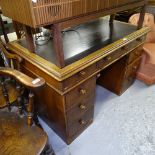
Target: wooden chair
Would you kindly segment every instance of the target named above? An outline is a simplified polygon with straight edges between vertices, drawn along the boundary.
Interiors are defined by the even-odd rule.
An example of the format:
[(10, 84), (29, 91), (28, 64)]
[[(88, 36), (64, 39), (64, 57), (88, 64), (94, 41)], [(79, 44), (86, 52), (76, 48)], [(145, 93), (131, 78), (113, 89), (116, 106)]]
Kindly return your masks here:
[(4, 36), (5, 42), (8, 43), (9, 41), (7, 34), (5, 30), (4, 22), (3, 22), (2, 18), (1, 14), (2, 16), (1, 6), (0, 9), (0, 25), (2, 32)]
[[(0, 78), (1, 85), (0, 90), (0, 109), (6, 107), (6, 105), (9, 109), (10, 107), (17, 99), (17, 91), (14, 86), (14, 81), (9, 78), (10, 79), (6, 79), (5, 77), (5, 81), (3, 78)], [(18, 70), (20, 70), (20, 65), (22, 61), (22, 60), (19, 56), (15, 54), (11, 54), (4, 43), (3, 43), (1, 39), (0, 40), (0, 49), (1, 55), (3, 58), (4, 63), (6, 67), (9, 67), (14, 69), (14, 68)]]
[(45, 80), (41, 78), (33, 79), (22, 73), (16, 70), (9, 68), (4, 67), (0, 67), (0, 77), (6, 78), (4, 77), (8, 76), (14, 79), (15, 79), (18, 84), (18, 87), (16, 87), (18, 94), (18, 101), (20, 106), (22, 99), (20, 86), (24, 86), (24, 88), (30, 89), (29, 94), (29, 99), (27, 104), (26, 113), (26, 117), (25, 115), (21, 117), (21, 116), (16, 113), (10, 112), (0, 111), (0, 155), (6, 155), (10, 154), (15, 155), (36, 155), (41, 154), (47, 142), (47, 136), (45, 132), (40, 128), (33, 123), (33, 109), (34, 105), (33, 104), (34, 96), (33, 92), (36, 91), (40, 90), (45, 84)]
[[(139, 69), (137, 73), (137, 79), (138, 79), (148, 85), (150, 85), (155, 84), (155, 24), (154, 15), (149, 13), (145, 13), (145, 17), (144, 19), (143, 26), (147, 26), (151, 28), (151, 31), (147, 34), (146, 41), (143, 46), (143, 50), (142, 59)], [(132, 24), (137, 25), (138, 19), (139, 21), (139, 14), (135, 14), (130, 18), (129, 22)]]

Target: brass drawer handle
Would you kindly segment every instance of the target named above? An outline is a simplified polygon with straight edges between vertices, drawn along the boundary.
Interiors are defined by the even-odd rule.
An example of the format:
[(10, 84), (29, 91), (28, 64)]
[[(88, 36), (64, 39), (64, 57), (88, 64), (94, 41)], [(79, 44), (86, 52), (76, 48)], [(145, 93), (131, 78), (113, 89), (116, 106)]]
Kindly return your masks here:
[(143, 38), (137, 38), (136, 40), (140, 42), (144, 41), (143, 40)]
[(87, 74), (86, 73), (85, 71), (81, 71), (80, 74), (81, 75), (83, 76)]
[(80, 94), (84, 95), (88, 92), (84, 89), (81, 89), (80, 92)]
[(121, 50), (126, 50), (124, 51), (129, 50), (129, 47), (125, 46), (121, 48), (123, 49)]
[(79, 119), (79, 123), (82, 125), (86, 125), (87, 122), (86, 121), (81, 119), (80, 121)]
[(128, 82), (130, 82), (134, 79), (131, 77), (129, 77), (127, 78)]
[(136, 51), (135, 54), (138, 55), (139, 55), (139, 51)]
[(110, 61), (112, 58), (113, 57), (108, 56), (104, 59)]
[(85, 110), (86, 108), (86, 106), (82, 104), (78, 107), (82, 110)]

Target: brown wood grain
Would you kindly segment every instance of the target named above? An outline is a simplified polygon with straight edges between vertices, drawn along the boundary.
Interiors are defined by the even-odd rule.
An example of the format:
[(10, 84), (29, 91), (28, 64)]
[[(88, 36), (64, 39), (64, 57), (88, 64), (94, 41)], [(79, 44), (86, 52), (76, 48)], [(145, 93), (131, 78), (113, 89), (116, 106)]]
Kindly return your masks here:
[(27, 126), (26, 119), (26, 117), (22, 118), (16, 114), (14, 113), (4, 112), (0, 112), (0, 134), (1, 138), (0, 143), (0, 154), (3, 155), (13, 154), (20, 155), (29, 155), (27, 154), (33, 155), (40, 154), (43, 150), (45, 146), (47, 141), (47, 137), (46, 133), (41, 130), (43, 129), (41, 129), (36, 126)]
[[(145, 0), (131, 0), (133, 1), (127, 0), (116, 0), (118, 1), (110, 0), (96, 0), (98, 1), (90, 0), (70, 0), (64, 1), (54, 0), (56, 1), (51, 0), (43, 1), (43, 0), (36, 3), (34, 3), (30, 0), (24, 0), (20, 1), (16, 0), (13, 0), (13, 3), (10, 3), (10, 0), (2, 0), (0, 1), (3, 13), (14, 20), (29, 26), (33, 27), (49, 25), (55, 23), (59, 23), (66, 20), (75, 18), (80, 17), (79, 19), (85, 16), (91, 16), (86, 18), (88, 19), (92, 18), (97, 13), (100, 13), (100, 17), (103, 16), (103, 12), (107, 12), (111, 14), (122, 10), (121, 7), (125, 7), (124, 10), (126, 9), (130, 9), (130, 7), (134, 7), (143, 6), (145, 2)], [(95, 17), (99, 17), (99, 14), (98, 15)], [(110, 12), (108, 11), (111, 10)]]
[(22, 73), (17, 70), (11, 69), (13, 68), (0, 67), (0, 75), (1, 75), (5, 76), (4, 75), (13, 77), (15, 79), (19, 82), (25, 87), (30, 89), (37, 90), (41, 88), (45, 85), (45, 82), (43, 78), (41, 78), (33, 79)]

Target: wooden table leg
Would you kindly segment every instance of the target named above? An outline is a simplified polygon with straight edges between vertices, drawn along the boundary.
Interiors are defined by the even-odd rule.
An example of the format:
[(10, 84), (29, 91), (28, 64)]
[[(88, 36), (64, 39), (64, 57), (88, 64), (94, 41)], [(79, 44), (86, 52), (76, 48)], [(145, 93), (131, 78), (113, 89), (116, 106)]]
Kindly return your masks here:
[(1, 13), (0, 16), (0, 24), (2, 31), (2, 32), (4, 36), (5, 42), (8, 43), (9, 41), (7, 34), (5, 30), (4, 24), (2, 18)]
[(58, 67), (62, 68), (65, 67), (64, 55), (63, 50), (63, 46), (62, 37), (61, 30), (59, 24), (55, 24), (52, 26), (53, 32), (53, 37), (54, 45), (54, 49), (56, 57), (56, 62)]
[(21, 39), (22, 36), (21, 35), (18, 22), (14, 21), (12, 21), (13, 23), (14, 28), (18, 39)]
[(138, 24), (138, 25), (137, 29), (141, 29), (143, 26), (144, 17), (145, 15), (146, 5), (144, 5), (141, 10), (139, 19)]
[(110, 17), (109, 24), (113, 24), (113, 22), (115, 19), (115, 14), (114, 14), (110, 15)]
[(35, 53), (35, 48), (33, 36), (32, 32), (31, 27), (25, 25), (24, 27), (26, 36), (26, 40), (27, 42), (28, 48), (31, 52)]

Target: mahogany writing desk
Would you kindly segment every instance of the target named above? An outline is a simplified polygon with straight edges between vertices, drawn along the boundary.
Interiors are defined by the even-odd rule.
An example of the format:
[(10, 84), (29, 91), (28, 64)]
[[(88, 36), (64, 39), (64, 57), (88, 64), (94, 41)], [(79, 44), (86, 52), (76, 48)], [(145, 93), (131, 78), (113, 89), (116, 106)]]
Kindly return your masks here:
[(128, 88), (134, 81), (136, 71), (139, 65), (142, 46), (149, 28), (143, 28), (139, 30), (134, 26), (116, 21), (112, 24), (109, 24), (109, 21), (102, 19), (90, 22), (75, 28), (63, 34), (64, 52), (65, 62), (67, 66), (62, 69), (59, 68), (55, 65), (54, 52), (51, 52), (52, 40), (48, 42), (48, 44), (41, 46), (36, 46), (37, 52), (36, 54), (30, 52), (26, 46), (25, 40), (20, 40), (10, 43), (9, 46), (12, 50), (24, 59), (24, 61), (21, 67), (23, 72), (33, 77), (42, 76), (46, 81), (46, 86), (42, 92), (38, 94), (36, 100), (40, 103), (36, 106), (40, 115), (48, 124), (65, 142), (70, 143), (83, 131), (92, 123), (93, 119), (94, 105), (96, 81), (98, 77), (98, 83), (116, 93), (120, 94)]

